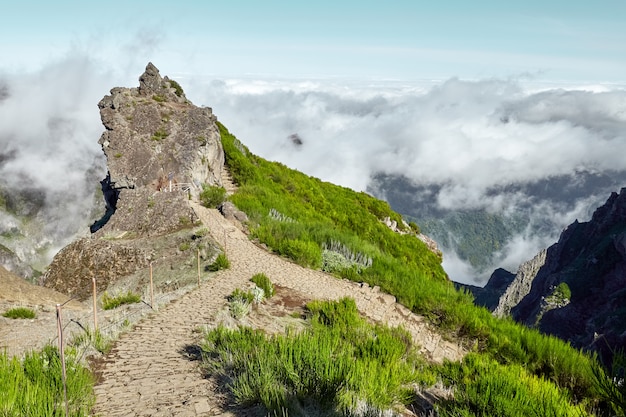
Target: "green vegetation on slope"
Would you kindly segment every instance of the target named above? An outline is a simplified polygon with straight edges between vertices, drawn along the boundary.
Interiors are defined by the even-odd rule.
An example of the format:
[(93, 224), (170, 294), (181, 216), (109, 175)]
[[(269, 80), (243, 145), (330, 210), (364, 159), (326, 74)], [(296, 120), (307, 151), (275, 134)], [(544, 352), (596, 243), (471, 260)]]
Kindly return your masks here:
[(227, 388), (240, 406), (261, 404), (269, 411), (289, 410), (289, 415), (307, 414), (302, 409), (311, 408), (324, 411), (323, 415), (341, 414), (349, 415), (356, 409), (372, 411), (384, 410), (408, 404), (413, 397), (409, 384), (419, 380), (419, 369), (426, 369), (426, 364), (420, 361), (411, 347), (410, 336), (402, 329), (369, 324), (359, 316), (353, 299), (344, 299), (337, 302), (313, 302), (307, 306), (312, 315), (307, 329), (297, 334), (267, 336), (262, 332), (243, 327), (232, 331), (221, 326), (209, 332), (203, 347), (206, 354), (208, 369), (212, 375), (223, 375), (232, 379)]
[[(449, 337), (460, 339), (482, 359), (455, 365), (464, 367), (459, 372), (470, 375), (477, 381), (486, 380), (481, 372), (498, 368), (501, 375), (515, 374), (521, 365), (528, 374), (519, 380), (540, 397), (553, 388), (535, 390), (529, 386), (538, 382), (549, 384), (559, 391), (555, 405), (564, 398), (575, 408), (582, 404), (588, 411), (602, 400), (595, 391), (593, 372), (594, 360), (560, 340), (521, 326), (510, 320), (495, 319), (486, 309), (474, 306), (471, 294), (456, 291), (441, 267), (440, 259), (412, 234), (393, 233), (381, 220), (388, 217), (402, 225), (402, 219), (385, 203), (365, 194), (324, 182), (290, 169), (279, 163), (269, 162), (254, 155), (220, 124), (227, 166), (240, 189), (230, 199), (249, 216), (251, 234), (276, 252), (308, 267), (321, 268), (323, 249), (337, 241), (350, 252), (372, 260), (370, 267), (357, 269), (350, 267), (334, 272), (339, 276), (379, 286), (413, 311), (426, 317)], [(457, 394), (458, 401), (466, 401), (468, 406), (457, 404), (459, 409), (475, 410), (461, 415), (487, 415), (483, 409), (472, 406), (473, 396)], [(498, 392), (498, 378), (487, 380), (494, 392)], [(467, 384), (458, 384), (457, 388), (466, 391), (473, 388)]]

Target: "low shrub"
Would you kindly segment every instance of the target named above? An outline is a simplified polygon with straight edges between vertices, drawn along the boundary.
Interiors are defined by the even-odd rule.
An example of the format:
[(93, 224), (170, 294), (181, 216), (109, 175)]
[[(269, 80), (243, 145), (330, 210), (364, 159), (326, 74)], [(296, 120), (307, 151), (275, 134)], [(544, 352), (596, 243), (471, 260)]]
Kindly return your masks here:
[(226, 191), (224, 187), (218, 186), (210, 186), (203, 183), (201, 194), (200, 192), (199, 198), (202, 205), (208, 208), (215, 208), (225, 201), (226, 195)]
[(170, 86), (170, 87), (174, 88), (175, 92), (175, 93), (178, 97), (182, 97), (184, 93), (183, 89), (177, 81), (170, 79), (166, 80), (169, 82)]
[(250, 291), (244, 291), (238, 288), (237, 288), (228, 296), (228, 300), (231, 302), (237, 300), (241, 300), (247, 303), (252, 303), (254, 300), (254, 294)]
[(263, 290), (264, 296), (266, 298), (271, 298), (274, 293), (274, 287), (269, 278), (263, 273), (259, 273), (252, 276), (251, 280), (256, 286)]
[(232, 317), (239, 320), (249, 314), (252, 304), (255, 299), (255, 294), (251, 291), (243, 291), (237, 287), (231, 294), (228, 298), (229, 302), (229, 309)]
[(15, 307), (17, 308), (12, 308), (3, 313), (3, 317), (14, 319), (32, 319), (36, 318), (36, 314), (34, 310), (24, 307)]
[(125, 293), (114, 296), (110, 296), (106, 291), (102, 297), (102, 305), (104, 310), (108, 310), (113, 309), (125, 304), (130, 304), (137, 303), (141, 301), (141, 297), (129, 290)]

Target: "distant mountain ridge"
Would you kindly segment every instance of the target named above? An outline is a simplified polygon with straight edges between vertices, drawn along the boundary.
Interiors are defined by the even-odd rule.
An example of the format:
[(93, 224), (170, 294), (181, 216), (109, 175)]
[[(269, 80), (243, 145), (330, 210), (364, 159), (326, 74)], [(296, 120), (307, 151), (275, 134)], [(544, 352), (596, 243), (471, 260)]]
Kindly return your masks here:
[(443, 209), (438, 201), (443, 190), (452, 184), (418, 183), (406, 177), (380, 173), (373, 177), (367, 191), (371, 194), (388, 202), (394, 210), (420, 225), (422, 231), (434, 239), (445, 254), (454, 253), (472, 269), (470, 276), (460, 277), (451, 276), (452, 280), (465, 282), (485, 280), (496, 267), (516, 268), (524, 259), (519, 259), (515, 264), (502, 265), (501, 260), (507, 258), (509, 247), (516, 238), (545, 241), (545, 247), (556, 239), (560, 231), (568, 223), (561, 223), (565, 215), (590, 216), (594, 208), (602, 204), (608, 194), (626, 184), (626, 171), (595, 171), (582, 169), (571, 174), (549, 177), (534, 182), (513, 184), (487, 190), (487, 196), (497, 198), (501, 202), (499, 207), (491, 207), (485, 202), (485, 206), (459, 205)]

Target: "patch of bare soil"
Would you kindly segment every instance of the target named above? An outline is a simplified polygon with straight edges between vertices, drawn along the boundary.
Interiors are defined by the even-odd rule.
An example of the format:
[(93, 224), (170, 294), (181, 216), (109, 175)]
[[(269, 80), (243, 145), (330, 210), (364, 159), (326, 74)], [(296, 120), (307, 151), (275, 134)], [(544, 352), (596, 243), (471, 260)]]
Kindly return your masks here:
[[(20, 355), (29, 350), (40, 348), (55, 338), (57, 334), (56, 317), (56, 305), (66, 303), (63, 307), (63, 313), (68, 321), (83, 316), (89, 312), (88, 307), (84, 304), (75, 300), (68, 301), (70, 297), (54, 290), (31, 284), (0, 266), (0, 350), (6, 350), (9, 355)], [(2, 314), (14, 307), (26, 307), (35, 311), (36, 319), (12, 319), (3, 317)]]

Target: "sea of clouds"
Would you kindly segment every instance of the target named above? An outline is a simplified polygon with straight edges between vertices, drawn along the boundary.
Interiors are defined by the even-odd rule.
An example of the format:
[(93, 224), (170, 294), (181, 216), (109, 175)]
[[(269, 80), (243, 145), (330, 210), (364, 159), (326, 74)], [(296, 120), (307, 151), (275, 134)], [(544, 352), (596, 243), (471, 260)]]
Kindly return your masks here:
[[(493, 193), (493, 189), (506, 189), (510, 184), (533, 183), (549, 177), (568, 176), (575, 180), (577, 172), (601, 173), (626, 171), (626, 91), (623, 86), (541, 84), (527, 80), (504, 79), (470, 80), (453, 79), (404, 82), (396, 80), (347, 80), (339, 79), (307, 80), (233, 79), (181, 74), (165, 74), (179, 81), (191, 102), (212, 107), (215, 114), (251, 151), (267, 159), (279, 161), (316, 177), (359, 190), (367, 190), (373, 176), (382, 173), (405, 176), (416, 185), (438, 184), (440, 191), (430, 197), (441, 209), (480, 208), (496, 211), (514, 210), (519, 206), (528, 207), (528, 196), (518, 189), (506, 195)], [(69, 55), (34, 72), (0, 72), (0, 182), (14, 188), (33, 188), (44, 191), (49, 228), (63, 244), (93, 222), (94, 195), (98, 186), (93, 180), (107, 174), (98, 140), (103, 130), (96, 103), (114, 86), (136, 86), (147, 61), (121, 69), (99, 64), (84, 56)], [(585, 222), (598, 201), (607, 199), (606, 190), (599, 195), (580, 196), (568, 205), (532, 201), (538, 215), (551, 217), (562, 228), (577, 218)], [(511, 270), (557, 238), (559, 230), (539, 236), (520, 233), (496, 257)], [(467, 266), (451, 253), (444, 256), (444, 265), (452, 278), (469, 282)], [(299, 146), (289, 137), (295, 134), (302, 140)]]
[[(369, 190), (373, 176), (381, 173), (405, 177), (413, 184), (427, 191), (429, 185), (437, 184), (437, 193), (415, 198), (448, 210), (484, 209), (489, 212), (509, 214), (522, 213), (529, 219), (527, 228), (511, 238), (501, 250), (494, 254), (493, 268), (504, 267), (515, 272), (518, 265), (557, 240), (561, 230), (576, 219), (587, 221), (597, 206), (626, 183), (626, 91), (621, 85), (570, 85), (514, 79), (463, 80), (457, 79), (404, 82), (392, 80), (348, 81), (339, 79), (282, 81), (243, 79), (191, 81), (193, 101), (212, 106), (219, 119), (255, 153), (328, 181), (360, 190)], [(444, 266), (453, 280), (484, 285), (489, 271), (479, 274), (453, 252), (444, 250)], [(562, 188), (547, 194), (537, 189), (550, 178), (558, 178)], [(302, 145), (294, 144), (290, 137), (296, 134)], [(386, 189), (378, 189), (376, 194), (384, 197)]]

